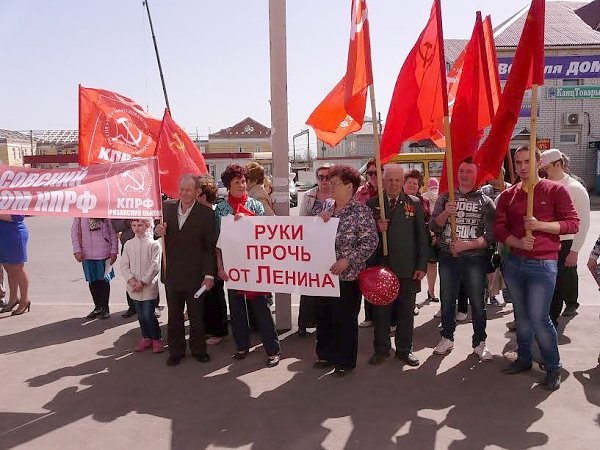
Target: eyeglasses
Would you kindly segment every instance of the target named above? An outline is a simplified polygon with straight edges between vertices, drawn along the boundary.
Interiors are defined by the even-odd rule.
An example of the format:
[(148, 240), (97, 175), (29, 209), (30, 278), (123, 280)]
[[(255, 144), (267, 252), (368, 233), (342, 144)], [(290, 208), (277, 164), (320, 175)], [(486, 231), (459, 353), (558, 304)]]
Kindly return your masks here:
[(345, 184), (341, 181), (336, 181), (338, 182), (331, 182), (329, 183), (332, 188), (334, 188), (339, 185), (343, 185)]
[(327, 181), (329, 180), (329, 176), (327, 175), (318, 175), (317, 177), (319, 181)]
[(369, 176), (373, 176), (377, 175), (377, 171), (368, 171), (365, 173)]

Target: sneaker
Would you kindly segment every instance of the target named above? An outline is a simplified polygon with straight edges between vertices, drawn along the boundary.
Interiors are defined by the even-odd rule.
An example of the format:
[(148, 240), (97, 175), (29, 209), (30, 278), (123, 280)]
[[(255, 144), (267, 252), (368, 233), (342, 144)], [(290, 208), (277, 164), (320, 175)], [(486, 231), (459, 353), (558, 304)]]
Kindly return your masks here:
[(508, 350), (503, 353), (503, 357), (509, 361), (513, 362), (517, 360), (518, 358), (518, 352), (515, 348), (515, 350)]
[(436, 313), (434, 314), (434, 318), (441, 318), (442, 313), (441, 310), (442, 309), (438, 309)]
[(160, 318), (161, 316), (161, 312), (159, 308), (157, 306), (154, 311), (154, 314), (156, 318)]
[(164, 349), (163, 344), (161, 339), (156, 339), (158, 340), (153, 340), (152, 343), (153, 353), (160, 353), (164, 352)]
[(220, 344), (223, 338), (221, 337), (213, 336), (209, 338), (206, 340), (207, 345), (215, 345)]
[(450, 340), (446, 338), (442, 338), (438, 344), (435, 348), (433, 352), (434, 354), (443, 355), (447, 354), (448, 353), (453, 350), (454, 345), (453, 341)]
[(274, 367), (278, 365), (280, 361), (280, 355), (278, 354), (274, 355), (272, 355), (268, 357), (266, 365), (268, 366), (266, 367)]
[(491, 361), (492, 359), (492, 355), (488, 348), (487, 349), (486, 343), (485, 341), (481, 341), (478, 346), (477, 346), (473, 349), (473, 353), (477, 355), (481, 361)]
[(467, 313), (459, 312), (457, 312), (456, 317), (455, 315), (456, 321), (462, 322), (466, 320), (468, 316), (467, 317)]
[(373, 326), (373, 322), (369, 320), (366, 320), (362, 322), (358, 325), (361, 328), (368, 328)]
[(440, 299), (436, 297), (428, 292), (427, 295), (428, 295), (427, 300), (427, 302), (436, 302), (436, 303), (440, 302)]
[(149, 348), (153, 346), (153, 343), (151, 339), (147, 338), (142, 338), (136, 345), (134, 349), (135, 352), (142, 352)]
[(542, 383), (542, 388), (551, 391), (559, 390), (560, 386), (561, 378), (560, 369), (556, 370), (547, 371), (544, 381)]

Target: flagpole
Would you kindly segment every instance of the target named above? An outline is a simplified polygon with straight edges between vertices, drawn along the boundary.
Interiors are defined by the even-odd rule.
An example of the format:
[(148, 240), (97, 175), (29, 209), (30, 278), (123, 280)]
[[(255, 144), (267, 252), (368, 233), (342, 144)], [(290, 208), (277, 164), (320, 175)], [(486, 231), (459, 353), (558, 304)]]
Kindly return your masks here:
[(510, 151), (510, 147), (507, 152), (508, 163), (510, 180), (511, 180), (511, 184), (515, 184), (515, 174), (513, 158), (511, 150)]
[(153, 25), (150, 13), (149, 8), (148, 0), (144, 0), (143, 4), (146, 8), (152, 36), (154, 47), (158, 65), (162, 86), (166, 104), (167, 109), (171, 110), (170, 107), (167, 94), (166, 86), (165, 82), (157, 44), (156, 37), (154, 32)]
[[(531, 110), (531, 124), (529, 149), (530, 153), (529, 160), (529, 178), (527, 204), (527, 217), (529, 218), (533, 217), (534, 188), (537, 177), (536, 170), (537, 170), (536, 157), (537, 135), (537, 107), (538, 85), (533, 83), (532, 87)], [(531, 230), (527, 230), (526, 234), (529, 238), (533, 235)]]
[[(369, 86), (369, 91), (372, 114), (373, 133), (374, 143), (374, 149), (377, 177), (377, 183), (378, 197), (380, 212), (380, 218), (386, 220), (384, 204), (384, 199), (382, 177), (382, 170), (380, 152), (380, 142), (379, 129), (377, 121), (377, 114), (374, 87), (374, 83)], [(383, 256), (387, 256), (388, 254), (387, 232), (383, 231), (382, 236)]]
[[(446, 163), (446, 168), (449, 196), (449, 202), (455, 202), (454, 173), (453, 166), (451, 138), (450, 125), (450, 118), (447, 114), (444, 118), (444, 128), (446, 143), (446, 149), (445, 153)], [(456, 241), (456, 215), (451, 213), (450, 218), (451, 241)]]

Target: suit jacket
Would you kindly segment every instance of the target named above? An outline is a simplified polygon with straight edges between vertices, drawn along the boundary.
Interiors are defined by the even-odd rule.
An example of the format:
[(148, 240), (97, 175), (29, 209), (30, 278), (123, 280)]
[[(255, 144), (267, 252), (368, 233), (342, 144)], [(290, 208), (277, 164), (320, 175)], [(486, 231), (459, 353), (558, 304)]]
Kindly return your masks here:
[(167, 225), (167, 232), (165, 238), (166, 270), (163, 270), (163, 281), (168, 289), (180, 291), (195, 291), (200, 288), (205, 275), (216, 276), (216, 255), (215, 250), (217, 234), (213, 210), (197, 202), (194, 205), (181, 230), (179, 230), (178, 215), (179, 200), (168, 200), (163, 203), (163, 215), (164, 221)]
[[(389, 221), (387, 234), (388, 248), (388, 256), (383, 259), (384, 265), (391, 268), (398, 278), (412, 278), (416, 270), (426, 271), (429, 251), (429, 232), (426, 227), (422, 203), (418, 197), (408, 195), (402, 192), (399, 197), (398, 206), (391, 212), (388, 197), (384, 194), (384, 205), (386, 217)], [(377, 196), (366, 203), (372, 210), (376, 220), (380, 219), (380, 209)], [(382, 256), (382, 248), (381, 243), (377, 251)]]

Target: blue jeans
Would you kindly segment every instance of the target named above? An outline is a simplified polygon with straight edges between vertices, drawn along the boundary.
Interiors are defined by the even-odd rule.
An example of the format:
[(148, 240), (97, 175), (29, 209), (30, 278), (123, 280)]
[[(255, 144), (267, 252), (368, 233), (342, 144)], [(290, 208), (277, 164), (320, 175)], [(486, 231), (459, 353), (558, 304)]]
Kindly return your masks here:
[(532, 359), (532, 352), (531, 348), (534, 335), (537, 339), (544, 364), (547, 371), (557, 370), (561, 367), (558, 346), (556, 330), (550, 318), (550, 307), (552, 302), (557, 273), (557, 260), (526, 259), (509, 253), (504, 259), (502, 266), (502, 273), (511, 295), (515, 314), (517, 330), (518, 358), (524, 363), (530, 363)]
[(442, 253), (439, 260), (440, 292), (442, 319), (442, 325), (441, 336), (453, 341), (456, 325), (455, 312), (461, 284), (471, 306), (471, 311), (473, 328), (472, 347), (475, 348), (480, 342), (485, 341), (487, 336), (485, 331), (487, 322), (484, 292), (487, 283), (486, 276), (489, 265), (487, 255), (473, 256), (461, 256), (455, 257), (446, 253)]
[(247, 351), (250, 347), (250, 326), (248, 314), (248, 310), (246, 302), (252, 302), (252, 311), (260, 333), (263, 346), (268, 356), (276, 355), (280, 353), (280, 347), (279, 342), (271, 312), (265, 295), (259, 295), (255, 297), (246, 299), (246, 295), (236, 290), (228, 290), (229, 304), (231, 319), (231, 327), (237, 351)]
[(144, 301), (133, 301), (143, 337), (154, 340), (161, 339), (161, 332), (159, 324), (155, 314), (155, 310), (156, 300), (148, 300)]

